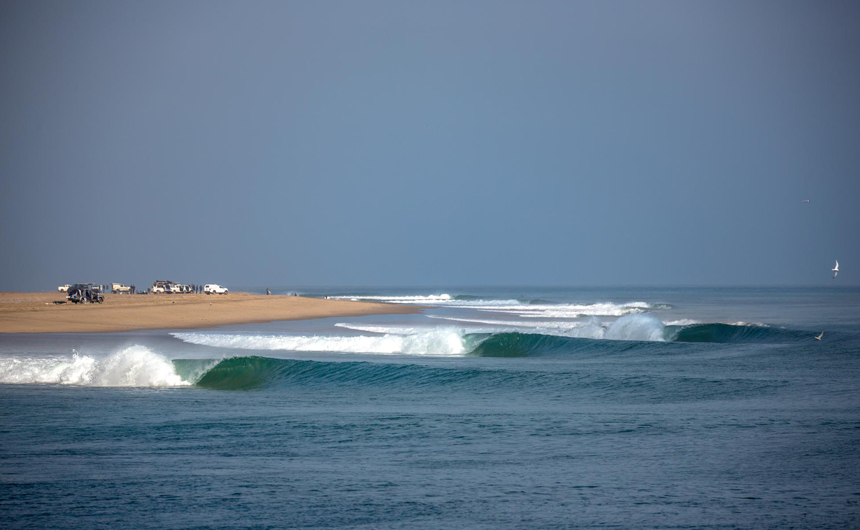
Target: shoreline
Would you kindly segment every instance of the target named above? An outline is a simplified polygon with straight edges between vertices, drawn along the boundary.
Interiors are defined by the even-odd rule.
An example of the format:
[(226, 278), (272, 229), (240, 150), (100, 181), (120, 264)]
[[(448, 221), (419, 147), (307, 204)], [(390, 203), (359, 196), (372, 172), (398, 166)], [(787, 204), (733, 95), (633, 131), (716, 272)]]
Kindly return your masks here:
[(333, 317), (350, 317), (371, 315), (419, 313), (423, 308), (417, 306), (311, 298), (295, 296), (233, 293), (225, 295), (185, 294), (132, 295), (124, 294), (105, 294), (103, 304), (54, 304), (54, 300), (65, 300), (65, 293), (42, 293), (0, 292), (0, 334), (19, 333), (100, 333), (163, 329), (189, 329), (210, 328), (218, 326)]

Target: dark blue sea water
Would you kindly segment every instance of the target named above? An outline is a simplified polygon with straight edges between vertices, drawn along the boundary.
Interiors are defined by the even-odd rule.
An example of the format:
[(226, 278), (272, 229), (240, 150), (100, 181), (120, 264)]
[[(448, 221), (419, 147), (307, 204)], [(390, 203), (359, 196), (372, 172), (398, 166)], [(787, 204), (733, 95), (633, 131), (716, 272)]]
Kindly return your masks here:
[(848, 528), (860, 526), (860, 294), (856, 289), (450, 289), (312, 290), (305, 294), (425, 305), (423, 314), (267, 323), (204, 330), (0, 336), (0, 525), (4, 528), (594, 528)]

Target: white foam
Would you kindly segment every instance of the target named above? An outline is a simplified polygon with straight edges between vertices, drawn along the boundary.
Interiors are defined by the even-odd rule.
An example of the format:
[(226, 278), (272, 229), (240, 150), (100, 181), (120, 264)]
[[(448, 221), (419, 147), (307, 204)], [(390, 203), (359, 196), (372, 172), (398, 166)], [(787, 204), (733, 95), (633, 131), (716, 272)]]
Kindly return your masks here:
[(475, 306), (471, 308), (484, 312), (503, 313), (522, 318), (540, 318), (573, 319), (589, 316), (613, 316), (618, 317), (630, 314), (641, 313), (649, 309), (650, 305), (644, 302), (631, 302), (623, 304), (605, 303), (585, 304), (529, 305), (497, 306)]
[(348, 323), (336, 323), (334, 327), (339, 327), (356, 331), (384, 334), (409, 335), (423, 331), (430, 331), (427, 329), (421, 329), (409, 326), (391, 326), (371, 325)]
[(520, 327), (542, 329), (568, 329), (575, 327), (576, 323), (564, 321), (506, 320), (494, 320), (474, 318), (458, 317), (435, 315), (424, 315), (428, 318), (442, 320), (472, 324), (481, 324), (491, 326), (497, 326), (513, 328)]
[[(467, 339), (467, 334), (487, 334), (511, 331), (517, 331), (516, 326), (500, 321), (478, 321), (482, 324), (497, 325), (493, 328), (465, 330), (461, 328), (441, 327), (428, 329), (339, 323), (338, 327), (374, 333), (370, 335), (343, 336), (333, 335), (267, 335), (184, 332), (171, 333), (175, 337), (187, 343), (215, 347), (248, 350), (347, 353), (389, 355), (464, 356), (477, 344), (473, 339)], [(626, 315), (611, 323), (604, 323), (593, 317), (583, 322), (573, 322), (545, 323), (551, 325), (544, 328), (530, 327), (529, 332), (568, 337), (617, 340), (663, 341), (664, 324), (655, 317), (648, 315)]]
[(421, 305), (423, 304), (432, 305), (451, 301), (452, 297), (448, 294), (441, 294), (439, 295), (387, 295), (385, 296), (371, 295), (366, 296), (362, 295), (345, 295), (327, 296), (328, 299), (357, 301), (362, 300), (366, 301), (371, 300), (392, 303), (417, 304)]
[[(576, 322), (566, 321), (537, 321), (533, 320), (519, 321), (474, 319), (433, 315), (426, 315), (431, 318), (460, 322), (467, 324), (479, 324), (493, 327), (489, 328), (469, 329), (474, 333), (495, 333), (512, 331), (517, 332), (540, 333), (540, 334), (579, 338), (587, 338), (600, 339), (604, 338), (606, 327), (610, 324), (600, 322), (597, 318), (593, 317), (585, 321)], [(521, 329), (526, 327), (528, 331)]]
[(532, 304), (512, 299), (499, 300), (487, 299), (478, 299), (460, 300), (453, 298), (448, 294), (438, 295), (375, 295), (371, 296), (349, 295), (329, 296), (334, 299), (375, 301), (400, 304), (412, 304), (468, 308), (477, 310), (506, 313), (525, 318), (577, 318), (585, 316), (622, 316), (634, 313), (640, 313), (652, 308), (651, 304), (640, 301), (636, 301), (619, 304), (607, 302), (601, 302), (589, 304)]
[(622, 317), (610, 324), (606, 330), (605, 338), (612, 340), (658, 341), (664, 341), (664, 323), (657, 318), (651, 315), (640, 315), (629, 315)]
[(284, 335), (253, 335), (198, 333), (171, 333), (174, 337), (189, 343), (216, 347), (249, 350), (275, 350), (307, 352), (360, 353), (388, 355), (395, 354), (441, 356), (461, 356), (467, 353), (464, 343), (462, 331), (450, 328), (437, 328), (429, 331), (405, 335), (399, 334), (389, 334), (373, 336), (306, 336)]
[(128, 347), (101, 359), (92, 356), (75, 353), (70, 357), (38, 358), (0, 358), (0, 383), (23, 384), (31, 384), (35, 383), (114, 387), (168, 387), (191, 385), (176, 374), (173, 362), (143, 346), (136, 345)]
[(701, 324), (701, 322), (696, 320), (690, 319), (681, 319), (677, 320), (665, 322), (665, 326), (687, 326)]

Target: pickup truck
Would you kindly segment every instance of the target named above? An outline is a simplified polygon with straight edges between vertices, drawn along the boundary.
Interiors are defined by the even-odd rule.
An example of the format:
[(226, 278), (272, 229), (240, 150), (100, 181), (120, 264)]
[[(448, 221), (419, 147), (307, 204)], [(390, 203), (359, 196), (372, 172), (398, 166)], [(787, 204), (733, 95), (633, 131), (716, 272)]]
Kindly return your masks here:
[(131, 287), (120, 283), (112, 283), (110, 287), (113, 293), (131, 293)]

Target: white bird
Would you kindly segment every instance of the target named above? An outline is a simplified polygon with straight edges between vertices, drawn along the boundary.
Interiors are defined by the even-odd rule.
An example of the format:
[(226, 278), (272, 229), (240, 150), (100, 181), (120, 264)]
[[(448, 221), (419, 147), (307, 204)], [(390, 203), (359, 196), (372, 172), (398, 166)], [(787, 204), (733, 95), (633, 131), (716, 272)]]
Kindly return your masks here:
[(810, 203), (810, 200), (808, 199), (804, 200), (802, 200), (802, 203)]
[(815, 340), (821, 341), (824, 335), (824, 332), (821, 332), (821, 334), (815, 337)]
[(838, 260), (835, 260), (835, 267), (831, 270), (834, 272), (833, 277), (834, 280), (836, 278), (839, 271), (839, 265)]

